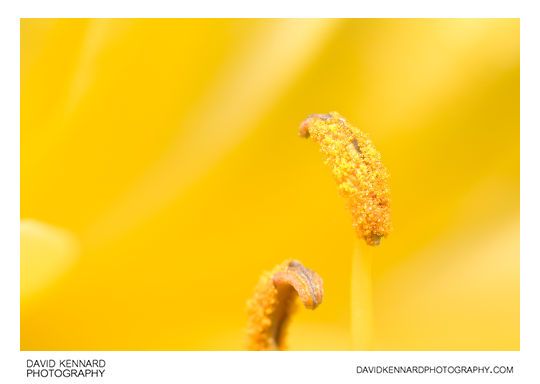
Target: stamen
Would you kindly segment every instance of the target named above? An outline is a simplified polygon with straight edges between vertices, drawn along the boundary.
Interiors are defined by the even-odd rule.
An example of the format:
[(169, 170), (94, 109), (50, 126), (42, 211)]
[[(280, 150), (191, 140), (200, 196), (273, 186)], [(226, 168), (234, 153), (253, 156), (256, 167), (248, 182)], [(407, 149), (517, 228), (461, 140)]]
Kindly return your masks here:
[(381, 238), (386, 236), (392, 229), (390, 217), (391, 212), (390, 207), (389, 175), (381, 160), (381, 156), (367, 135), (347, 122), (342, 116), (332, 111), (329, 115), (321, 114), (310, 115), (300, 124), (299, 135), (306, 138), (312, 137), (320, 146), (325, 158), (325, 162), (331, 169), (341, 195), (347, 199), (347, 206), (353, 217), (353, 227), (359, 238), (364, 239), (368, 245), (378, 245)]
[(317, 273), (303, 266), (300, 262), (293, 260), (287, 260), (281, 264), (277, 266), (270, 272), (264, 272), (259, 281), (253, 297), (247, 302), (248, 320), (248, 349), (253, 350), (281, 350), (286, 349), (284, 341), (286, 327), (295, 308), (294, 298), (298, 295), (306, 308), (315, 309), (323, 300), (323, 282)]

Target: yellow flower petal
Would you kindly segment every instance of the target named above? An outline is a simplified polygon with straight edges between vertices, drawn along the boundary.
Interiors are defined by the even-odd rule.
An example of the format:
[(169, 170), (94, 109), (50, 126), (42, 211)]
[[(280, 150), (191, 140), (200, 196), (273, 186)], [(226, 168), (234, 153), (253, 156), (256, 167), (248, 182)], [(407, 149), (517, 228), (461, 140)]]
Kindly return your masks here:
[(28, 299), (44, 290), (56, 281), (69, 270), (79, 255), (79, 243), (75, 236), (70, 232), (64, 229), (57, 227), (32, 219), (24, 219), (20, 222), (21, 228), (20, 249), (21, 299)]

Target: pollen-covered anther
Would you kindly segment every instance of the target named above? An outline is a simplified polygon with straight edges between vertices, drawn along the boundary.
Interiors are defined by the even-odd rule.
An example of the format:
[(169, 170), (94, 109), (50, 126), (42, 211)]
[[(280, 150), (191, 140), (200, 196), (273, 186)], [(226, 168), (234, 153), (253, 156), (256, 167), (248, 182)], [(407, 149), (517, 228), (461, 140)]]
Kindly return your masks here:
[(248, 322), (247, 332), (248, 336), (248, 349), (253, 350), (281, 350), (286, 349), (284, 341), (286, 327), (295, 308), (295, 299), (298, 295), (307, 309), (315, 309), (323, 300), (323, 282), (317, 273), (303, 266), (300, 262), (293, 260), (287, 260), (281, 264), (277, 266), (270, 272), (264, 272), (257, 285), (254, 296), (247, 302)]
[(319, 145), (325, 157), (325, 163), (330, 167), (338, 188), (339, 193), (346, 198), (347, 206), (353, 218), (353, 227), (358, 237), (363, 238), (368, 245), (378, 245), (381, 239), (391, 231), (391, 220), (389, 178), (388, 172), (381, 161), (381, 156), (367, 135), (347, 122), (342, 116), (335, 112), (328, 114), (319, 114), (309, 115), (300, 125), (299, 134), (303, 137), (312, 137)]

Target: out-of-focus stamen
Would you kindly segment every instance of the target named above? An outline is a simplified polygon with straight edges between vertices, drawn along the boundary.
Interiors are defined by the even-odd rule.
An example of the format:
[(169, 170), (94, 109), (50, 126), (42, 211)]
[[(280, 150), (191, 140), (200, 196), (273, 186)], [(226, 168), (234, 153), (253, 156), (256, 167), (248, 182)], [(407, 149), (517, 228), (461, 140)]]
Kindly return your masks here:
[(295, 309), (294, 298), (298, 295), (306, 308), (315, 309), (323, 300), (323, 282), (317, 273), (303, 266), (300, 262), (293, 260), (287, 260), (269, 272), (264, 272), (257, 285), (254, 296), (247, 301), (248, 323), (247, 331), (248, 335), (248, 350), (281, 350), (286, 349), (284, 340), (286, 326)]

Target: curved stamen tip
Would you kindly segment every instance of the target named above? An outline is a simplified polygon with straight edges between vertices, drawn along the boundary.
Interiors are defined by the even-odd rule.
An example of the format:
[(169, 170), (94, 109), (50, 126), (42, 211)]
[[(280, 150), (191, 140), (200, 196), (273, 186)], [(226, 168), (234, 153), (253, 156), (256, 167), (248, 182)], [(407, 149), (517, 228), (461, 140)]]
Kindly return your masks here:
[(295, 289), (304, 305), (308, 309), (314, 309), (322, 302), (323, 296), (323, 282), (319, 275), (314, 271), (305, 267), (299, 262), (295, 260), (292, 260), (285, 269), (274, 274), (273, 281), (277, 288), (280, 284), (287, 284), (291, 286)]
[(299, 132), (299, 136), (305, 138), (309, 138), (310, 134), (309, 129), (310, 123), (310, 119), (316, 118), (315, 119), (327, 120), (332, 118), (332, 115), (328, 114), (311, 114), (307, 116), (307, 117), (300, 125)]
[(298, 295), (306, 308), (314, 309), (321, 304), (323, 297), (323, 281), (317, 273), (310, 269), (306, 268), (299, 262), (295, 260), (287, 260), (281, 264), (277, 266), (270, 272), (264, 272), (259, 281), (253, 297), (247, 302), (248, 322), (247, 330), (248, 338), (248, 349), (253, 350), (280, 350), (285, 349), (285, 334), (288, 322), (295, 308), (295, 296)]

